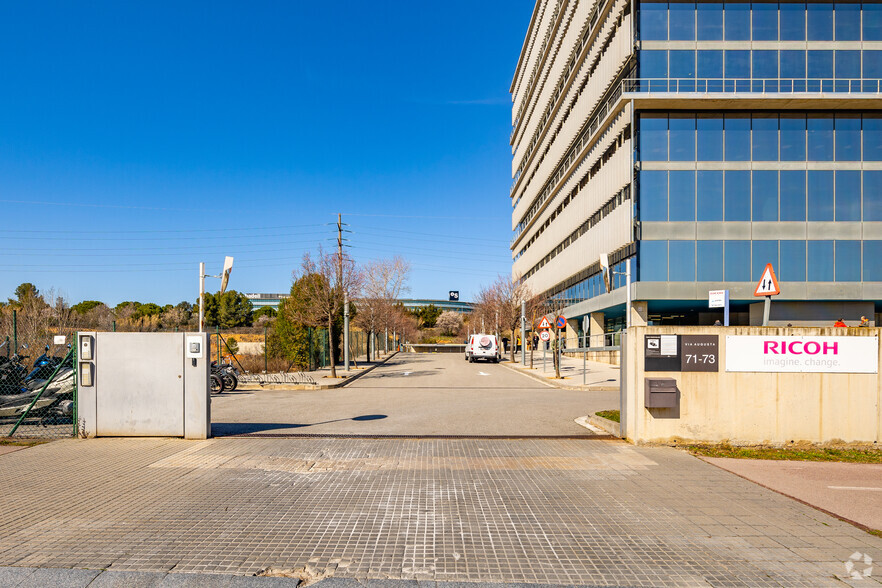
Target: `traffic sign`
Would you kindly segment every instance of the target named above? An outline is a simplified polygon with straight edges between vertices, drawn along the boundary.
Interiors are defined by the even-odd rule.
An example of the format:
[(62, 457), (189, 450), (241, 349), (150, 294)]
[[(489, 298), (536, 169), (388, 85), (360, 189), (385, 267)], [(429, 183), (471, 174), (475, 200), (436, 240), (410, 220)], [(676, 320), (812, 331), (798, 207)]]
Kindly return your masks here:
[(550, 323), (547, 318), (548, 317), (543, 317), (538, 326), (536, 327), (539, 329), (548, 329), (552, 328), (551, 324)]
[(544, 330), (540, 332), (539, 336), (541, 340), (545, 341), (549, 341), (551, 337), (550, 334), (548, 330)]
[(767, 264), (760, 280), (755, 290), (754, 296), (770, 296), (780, 294), (780, 289), (771, 263)]
[(556, 327), (559, 328), (565, 328), (567, 323), (565, 317), (561, 316), (558, 316), (556, 322)]

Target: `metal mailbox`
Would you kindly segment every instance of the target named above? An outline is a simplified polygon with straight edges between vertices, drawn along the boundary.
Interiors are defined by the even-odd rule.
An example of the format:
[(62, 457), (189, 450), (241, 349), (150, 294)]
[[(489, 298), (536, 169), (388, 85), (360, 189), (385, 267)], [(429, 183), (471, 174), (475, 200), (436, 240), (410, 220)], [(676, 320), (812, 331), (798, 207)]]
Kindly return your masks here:
[(645, 378), (645, 408), (675, 408), (679, 406), (679, 392), (675, 378)]

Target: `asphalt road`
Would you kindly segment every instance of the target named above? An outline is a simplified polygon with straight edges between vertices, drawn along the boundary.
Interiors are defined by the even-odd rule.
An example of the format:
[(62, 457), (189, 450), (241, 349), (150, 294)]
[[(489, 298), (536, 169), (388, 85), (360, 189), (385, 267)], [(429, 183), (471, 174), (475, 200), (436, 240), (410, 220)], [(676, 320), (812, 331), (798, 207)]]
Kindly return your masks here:
[(499, 364), (466, 362), (460, 354), (426, 354), (400, 353), (385, 364), (345, 388), (313, 391), (245, 389), (212, 397), (212, 435), (255, 434), (461, 435), (516, 435), (537, 436), (584, 435), (592, 433), (573, 421), (593, 411), (618, 407), (618, 392), (589, 392), (557, 389), (543, 384)]

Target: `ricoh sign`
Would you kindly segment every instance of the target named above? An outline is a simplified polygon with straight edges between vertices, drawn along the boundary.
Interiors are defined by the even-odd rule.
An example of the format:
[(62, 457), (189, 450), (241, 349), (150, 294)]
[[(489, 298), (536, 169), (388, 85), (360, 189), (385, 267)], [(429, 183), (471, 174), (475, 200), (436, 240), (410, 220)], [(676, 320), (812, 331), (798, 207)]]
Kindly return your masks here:
[(878, 373), (879, 337), (851, 336), (832, 337), (811, 336), (726, 336), (726, 372), (780, 372), (813, 373)]

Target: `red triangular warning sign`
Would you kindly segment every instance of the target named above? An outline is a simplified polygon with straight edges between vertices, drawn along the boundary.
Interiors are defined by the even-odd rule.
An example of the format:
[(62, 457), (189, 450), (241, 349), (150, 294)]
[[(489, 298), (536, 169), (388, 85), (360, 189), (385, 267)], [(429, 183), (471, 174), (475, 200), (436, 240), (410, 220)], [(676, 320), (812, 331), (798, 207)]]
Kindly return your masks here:
[(771, 262), (766, 267), (758, 284), (755, 291), (754, 296), (768, 296), (780, 294), (780, 289)]
[(548, 317), (543, 317), (539, 324), (537, 328), (540, 329), (551, 329), (551, 325), (547, 318)]

